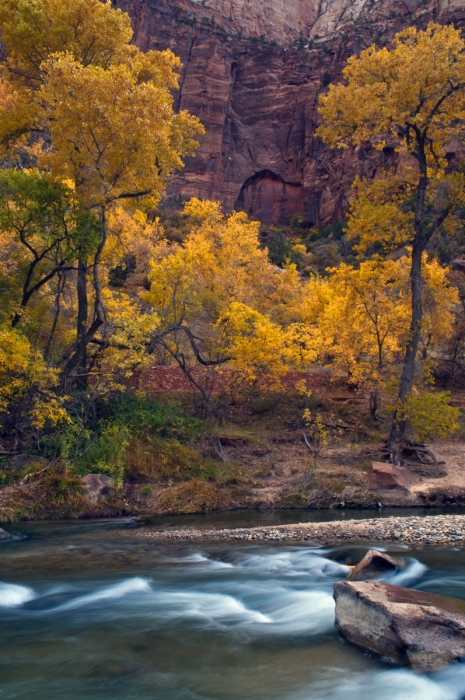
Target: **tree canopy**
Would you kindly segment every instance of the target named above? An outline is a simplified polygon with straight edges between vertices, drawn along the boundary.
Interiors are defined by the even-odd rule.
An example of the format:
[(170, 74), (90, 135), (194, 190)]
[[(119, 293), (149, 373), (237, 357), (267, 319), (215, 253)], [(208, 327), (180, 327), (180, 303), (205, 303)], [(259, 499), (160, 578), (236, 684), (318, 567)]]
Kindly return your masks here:
[(404, 407), (413, 390), (416, 365), (423, 321), (422, 289), (423, 285), (423, 253), (435, 232), (442, 227), (450, 231), (460, 224), (457, 215), (464, 202), (464, 178), (461, 172), (450, 172), (447, 167), (447, 151), (452, 140), (462, 138), (465, 114), (465, 44), (459, 31), (452, 27), (430, 23), (424, 31), (411, 27), (397, 34), (391, 48), (373, 46), (351, 58), (343, 72), (344, 82), (331, 85), (326, 95), (320, 97), (320, 113), (324, 121), (318, 131), (324, 141), (336, 147), (358, 146), (368, 141), (376, 148), (392, 147), (399, 154), (396, 172), (384, 173), (372, 183), (358, 183), (349, 221), (349, 233), (359, 237), (359, 247), (380, 246), (385, 250), (406, 243), (411, 244), (411, 319), (398, 395), (389, 444), (390, 458), (399, 463), (406, 433), (407, 419)]

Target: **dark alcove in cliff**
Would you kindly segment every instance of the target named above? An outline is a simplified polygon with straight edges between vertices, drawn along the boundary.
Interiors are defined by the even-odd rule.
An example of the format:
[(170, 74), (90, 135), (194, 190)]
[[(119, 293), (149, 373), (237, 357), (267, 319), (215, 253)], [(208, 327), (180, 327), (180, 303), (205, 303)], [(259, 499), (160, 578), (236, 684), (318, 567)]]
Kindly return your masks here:
[(286, 182), (278, 175), (269, 170), (262, 170), (247, 179), (244, 183), (235, 204), (235, 210), (243, 211), (265, 224), (288, 224), (293, 215), (303, 213), (303, 192), (300, 184)]

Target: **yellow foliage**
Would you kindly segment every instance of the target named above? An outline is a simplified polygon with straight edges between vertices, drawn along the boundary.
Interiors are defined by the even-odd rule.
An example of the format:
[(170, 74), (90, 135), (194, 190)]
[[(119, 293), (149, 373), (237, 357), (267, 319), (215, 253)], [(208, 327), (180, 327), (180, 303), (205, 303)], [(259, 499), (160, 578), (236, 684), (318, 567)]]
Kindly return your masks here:
[(281, 271), (269, 261), (267, 251), (260, 247), (258, 222), (249, 221), (245, 213), (234, 213), (227, 217), (221, 214), (219, 204), (212, 202), (201, 202), (195, 198), (186, 205), (185, 212), (191, 218), (193, 229), (182, 245), (172, 245), (168, 250), (165, 243), (160, 243), (160, 253), (153, 263), (149, 277), (151, 284), (151, 291), (144, 295), (144, 299), (152, 304), (166, 324), (180, 324), (191, 320), (202, 310), (203, 318), (215, 320), (233, 302), (239, 302), (265, 313), (278, 316), (282, 313), (283, 300), (295, 296), (300, 288), (300, 282), (295, 266)]
[(286, 330), (284, 336), (285, 349), (284, 351), (287, 362), (295, 369), (305, 371), (318, 360), (322, 349), (323, 341), (323, 336), (320, 329), (314, 326), (302, 323), (292, 323)]
[(325, 142), (345, 146), (351, 144), (358, 145), (370, 140), (381, 149), (390, 138), (399, 148), (412, 153), (416, 145), (412, 131), (427, 129), (430, 141), (426, 144), (430, 167), (436, 169), (445, 165), (444, 145), (461, 129), (460, 121), (465, 118), (465, 93), (462, 87), (465, 81), (465, 45), (460, 32), (452, 26), (441, 26), (431, 22), (423, 32), (412, 26), (396, 35), (393, 49), (383, 48), (379, 49), (374, 45), (350, 58), (343, 72), (346, 83), (333, 84), (320, 101), (320, 111), (325, 123), (317, 130)]
[(324, 422), (320, 412), (313, 412), (307, 408), (303, 411), (303, 418), (306, 430), (305, 441), (311, 452), (311, 473), (316, 474), (317, 460), (323, 450), (328, 444), (328, 440), (330, 431)]
[(423, 258), (423, 276), (424, 280), (423, 291), (423, 317), (421, 341), (425, 352), (438, 347), (449, 340), (452, 334), (455, 317), (455, 311), (459, 302), (459, 296), (457, 288), (449, 283), (448, 277), (449, 269), (441, 266), (438, 261), (434, 259), (426, 263), (426, 254)]
[(458, 421), (461, 411), (457, 408), (449, 405), (450, 392), (433, 393), (429, 392), (414, 392), (400, 409), (402, 416), (406, 417), (413, 430), (416, 438), (420, 441), (438, 439), (443, 439), (456, 432), (460, 427)]
[(63, 420), (69, 420), (68, 415), (53, 391), (58, 381), (58, 375), (57, 371), (48, 367), (40, 353), (34, 350), (27, 339), (17, 331), (0, 327), (0, 413), (8, 414), (12, 408), (20, 406), (20, 413), (16, 417), (18, 421), (26, 417), (37, 428), (42, 428), (47, 421), (53, 424)]
[(8, 53), (7, 68), (16, 76), (20, 76), (26, 81), (41, 81), (42, 64), (51, 54), (63, 51), (68, 52), (84, 65), (92, 64), (107, 67), (112, 63), (120, 63), (126, 58), (133, 33), (129, 16), (121, 11), (113, 9), (111, 2), (101, 2), (97, 0), (75, 0), (68, 2), (61, 0), (0, 0), (0, 24), (2, 28), (2, 41)]
[[(199, 120), (184, 112), (174, 115), (171, 90), (178, 85), (174, 70), (180, 65), (178, 60), (170, 51), (142, 54), (129, 65), (111, 65), (106, 69), (93, 65), (84, 66), (69, 55), (54, 55), (45, 64), (45, 80), (39, 92), (41, 124), (51, 133), (51, 148), (45, 150), (39, 161), (41, 167), (48, 167), (57, 178), (74, 180), (78, 194), (87, 207), (103, 206), (126, 197), (145, 199), (152, 204), (158, 201), (167, 176), (183, 165), (182, 157), (191, 153), (198, 144), (194, 139), (194, 134), (204, 132)], [(148, 79), (141, 81), (141, 74), (147, 75)]]
[[(128, 45), (133, 35), (128, 14), (112, 8), (111, 2), (101, 2), (97, 0), (76, 0), (71, 3), (64, 0), (0, 0), (0, 25), (2, 29), (2, 42), (7, 54), (7, 60), (2, 65), (0, 95), (0, 141), (8, 148), (16, 148), (25, 142), (32, 129), (37, 126), (38, 110), (35, 92), (45, 78), (44, 65), (51, 55), (57, 52), (66, 52), (84, 65), (95, 64), (103, 67), (129, 61), (134, 52), (134, 47)], [(38, 155), (40, 143), (30, 144), (31, 154)]]
[[(390, 260), (383, 261), (373, 260), (362, 262), (358, 269), (344, 264), (332, 270), (328, 281), (324, 285), (328, 295), (316, 320), (323, 339), (322, 348), (331, 367), (350, 376), (351, 380), (358, 385), (373, 389), (396, 379), (408, 337), (411, 317), (409, 278), (410, 259), (407, 255), (396, 261)], [(435, 261), (428, 262), (425, 254), (423, 262), (425, 282), (423, 293), (423, 303), (424, 313), (421, 340), (426, 350), (430, 351), (445, 341), (452, 332), (454, 304), (458, 302), (457, 289), (448, 285), (447, 272)]]
[(147, 345), (153, 333), (158, 329), (160, 321), (156, 313), (141, 313), (140, 308), (136, 305), (122, 292), (111, 294), (109, 290), (105, 290), (105, 304), (108, 312), (109, 322), (103, 335), (103, 340), (107, 345), (101, 365), (96, 370), (94, 374), (94, 385), (102, 394), (110, 392), (117, 388), (124, 388), (119, 379), (130, 377), (136, 367), (142, 367), (154, 363), (147, 353)]
[[(413, 243), (415, 237), (414, 214), (406, 205), (414, 190), (414, 176), (411, 170), (401, 169), (400, 174), (388, 173), (372, 181), (355, 179), (353, 186), (353, 194), (350, 204), (348, 225), (346, 230), (349, 238), (358, 240), (355, 250), (362, 253), (376, 245), (375, 251), (385, 252)], [(460, 231), (463, 224), (455, 209), (465, 206), (465, 180), (462, 173), (445, 174), (441, 172), (431, 178), (426, 200), (430, 206), (438, 206), (447, 210), (447, 215), (442, 225), (450, 235)]]
[(117, 265), (127, 252), (134, 254), (137, 262), (137, 274), (142, 275), (147, 275), (150, 268), (149, 262), (157, 253), (159, 245), (163, 238), (163, 230), (157, 218), (154, 222), (148, 221), (147, 214), (137, 209), (132, 212), (118, 204), (109, 209), (107, 220), (108, 239), (103, 256), (103, 262), (109, 267)]
[(371, 246), (379, 244), (386, 250), (394, 249), (411, 242), (414, 236), (413, 221), (413, 213), (402, 209), (403, 198), (410, 193), (394, 175), (390, 174), (370, 182), (365, 180), (356, 179), (353, 186), (353, 197), (351, 201), (347, 229), (349, 238), (358, 238), (358, 244), (354, 247), (358, 252), (363, 252)]
[[(289, 365), (307, 367), (316, 357), (320, 340), (318, 331), (302, 326), (300, 306), (302, 284), (294, 264), (282, 270), (271, 263), (266, 250), (260, 247), (258, 222), (249, 221), (245, 213), (234, 213), (228, 216), (223, 215), (218, 204), (214, 202), (202, 202), (194, 197), (186, 206), (184, 212), (189, 218), (192, 230), (183, 243), (169, 246), (161, 242), (149, 276), (151, 288), (142, 298), (152, 305), (161, 319), (161, 328), (167, 329), (188, 325), (202, 343), (202, 348), (212, 360), (230, 357), (228, 366), (233, 372), (230, 376), (235, 387), (260, 385), (264, 388), (278, 388), (280, 377), (287, 372)], [(178, 334), (175, 340), (176, 350), (188, 358), (192, 351), (185, 342), (185, 337)]]
[(224, 354), (231, 357), (230, 365), (235, 371), (233, 381), (235, 385), (248, 386), (259, 386), (263, 389), (271, 390), (280, 388), (280, 378), (287, 373), (288, 368), (284, 358), (285, 352), (284, 344), (285, 338), (282, 329), (277, 325), (271, 322), (269, 318), (239, 302), (233, 302), (220, 316), (216, 322), (215, 327), (221, 339), (221, 346)]
[(26, 141), (26, 137), (29, 133), (30, 128), (35, 122), (37, 118), (37, 106), (34, 102), (30, 91), (26, 88), (18, 89), (9, 77), (0, 73), (0, 144), (4, 144), (7, 153), (12, 146), (22, 146)]
[(194, 196), (185, 204), (183, 213), (190, 218), (191, 222), (198, 225), (207, 222), (211, 225), (218, 224), (222, 219), (221, 207), (219, 203), (211, 200), (200, 200)]

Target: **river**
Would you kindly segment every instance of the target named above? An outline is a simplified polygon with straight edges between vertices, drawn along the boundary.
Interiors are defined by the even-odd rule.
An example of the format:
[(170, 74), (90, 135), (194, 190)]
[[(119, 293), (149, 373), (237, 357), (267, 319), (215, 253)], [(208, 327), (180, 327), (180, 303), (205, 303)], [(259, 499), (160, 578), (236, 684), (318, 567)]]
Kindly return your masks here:
[[(465, 662), (429, 676), (394, 667), (347, 644), (334, 630), (333, 582), (345, 578), (348, 564), (361, 558), (368, 547), (355, 545), (326, 549), (303, 546), (234, 543), (194, 544), (140, 540), (123, 536), (125, 531), (136, 526), (130, 519), (116, 521), (18, 524), (6, 529), (18, 533), (18, 540), (0, 545), (0, 700), (372, 700), (462, 700), (465, 696)], [(390, 550), (405, 559), (406, 568), (385, 581), (465, 599), (465, 553), (457, 548), (410, 551), (397, 545)], [(211, 526), (266, 524), (309, 519), (308, 513), (221, 514), (208, 518), (190, 517), (155, 520), (153, 527)], [(337, 517), (355, 517), (352, 512)]]

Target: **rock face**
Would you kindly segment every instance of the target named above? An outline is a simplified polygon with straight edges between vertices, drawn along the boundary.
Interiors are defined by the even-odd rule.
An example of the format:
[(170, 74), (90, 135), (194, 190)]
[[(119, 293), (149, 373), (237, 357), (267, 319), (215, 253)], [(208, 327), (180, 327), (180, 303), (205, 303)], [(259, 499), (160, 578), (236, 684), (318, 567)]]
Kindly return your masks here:
[(112, 487), (112, 480), (107, 475), (101, 474), (89, 474), (82, 478), (82, 482), (84, 490), (84, 494), (87, 500), (94, 504), (98, 503), (102, 500), (114, 494), (114, 490)]
[(410, 492), (413, 486), (419, 483), (417, 478), (411, 471), (404, 467), (398, 467), (388, 463), (376, 462), (372, 462), (367, 489), (370, 491), (400, 489)]
[(423, 671), (435, 671), (465, 656), (465, 603), (456, 599), (430, 594), (386, 584), (370, 582), (342, 582), (334, 584), (334, 596), (336, 603), (336, 627), (348, 640), (361, 647), (404, 666)]
[(386, 45), (395, 32), (411, 24), (425, 26), (430, 19), (445, 23), (465, 24), (465, 0), (359, 0), (352, 2), (339, 0), (116, 0), (116, 4), (132, 16), (136, 44), (143, 50), (171, 48), (181, 58), (183, 65), (175, 106), (198, 115), (207, 130), (196, 156), (187, 160), (185, 170), (171, 179), (167, 191), (172, 205), (193, 195), (220, 200), (226, 209), (239, 208), (266, 224), (287, 223), (294, 214), (301, 216), (307, 228), (345, 217), (349, 189), (355, 175), (372, 177), (383, 164), (394, 165), (394, 149), (387, 147), (382, 153), (365, 146), (354, 151), (331, 151), (314, 135), (318, 124), (317, 99), (330, 82), (339, 79), (347, 58), (376, 41), (378, 45)]
[(349, 581), (363, 581), (363, 580), (376, 578), (389, 571), (393, 572), (398, 570), (398, 564), (394, 559), (385, 553), (374, 550), (369, 550), (362, 560), (353, 568), (347, 579)]

